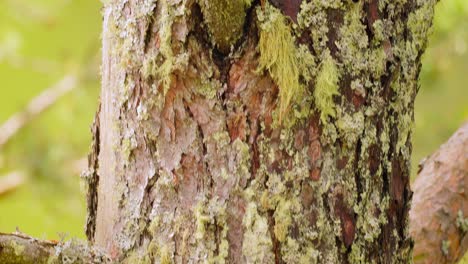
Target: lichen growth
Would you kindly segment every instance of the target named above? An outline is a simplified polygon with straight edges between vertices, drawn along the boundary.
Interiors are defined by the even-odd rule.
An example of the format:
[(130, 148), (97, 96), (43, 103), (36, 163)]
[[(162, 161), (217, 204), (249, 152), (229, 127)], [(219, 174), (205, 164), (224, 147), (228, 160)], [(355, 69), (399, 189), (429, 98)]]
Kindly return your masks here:
[(291, 208), (291, 202), (287, 200), (283, 199), (281, 199), (278, 204), (275, 211), (275, 221), (274, 232), (277, 239), (281, 242), (285, 242), (286, 239), (289, 231), (289, 227), (290, 227), (292, 223), (291, 212), (290, 206)]
[[(171, 43), (172, 41), (172, 27), (175, 15), (173, 8), (169, 5), (167, 1), (160, 1), (161, 15), (159, 18), (159, 29), (158, 33), (160, 41), (160, 46), (157, 54), (152, 56), (146, 56), (147, 60), (143, 63), (142, 72), (144, 77), (154, 76), (161, 80), (165, 95), (169, 89), (172, 77), (172, 73), (176, 63), (176, 59), (173, 52)], [(157, 63), (157, 59), (163, 60), (162, 64)], [(161, 55), (161, 58), (156, 55)]]
[(363, 6), (364, 2), (359, 2), (357, 3), (350, 3), (344, 17), (344, 25), (339, 30), (339, 41), (335, 43), (340, 51), (340, 55), (343, 65), (344, 70), (353, 77), (358, 76), (363, 73), (367, 74), (369, 67), (374, 67), (369, 62), (369, 39), (366, 30), (366, 25), (360, 20), (363, 16)]
[(450, 252), (450, 248), (451, 242), (450, 240), (443, 240), (441, 245), (441, 249), (444, 255), (447, 256), (448, 256)]
[(85, 263), (111, 263), (111, 259), (102, 252), (96, 248), (90, 247), (87, 242), (73, 239), (66, 241), (62, 241), (54, 247), (55, 254), (51, 256), (48, 260), (48, 264), (62, 264)]
[(253, 200), (254, 195), (253, 190), (249, 188), (245, 192), (246, 200), (251, 201), (247, 205), (244, 217), (242, 222), (245, 229), (243, 242), (242, 245), (242, 251), (247, 263), (270, 263), (274, 262), (274, 257), (272, 253), (272, 241), (269, 232), (269, 227), (267, 217), (260, 215), (257, 209), (257, 204)]
[(329, 30), (328, 23), (328, 19), (327, 10), (337, 10), (341, 9), (343, 5), (343, 1), (335, 0), (322, 1), (320, 0), (315, 0), (313, 1), (302, 1), (300, 11), (297, 18), (298, 26), (301, 29), (310, 31), (311, 43), (317, 55), (318, 54), (322, 54), (327, 48), (327, 44), (329, 40), (328, 35)]
[(234, 151), (236, 151), (237, 155), (238, 163), (236, 172), (238, 176), (238, 180), (241, 181), (245, 181), (251, 176), (250, 171), (250, 164), (251, 158), (249, 145), (248, 145), (240, 139), (236, 139), (232, 144)]
[(353, 146), (361, 136), (364, 129), (364, 114), (361, 112), (355, 112), (352, 116), (344, 112), (336, 123), (340, 134), (340, 137), (344, 139), (344, 143), (348, 146)]
[(291, 105), (293, 98), (301, 98), (304, 92), (304, 86), (300, 83), (299, 79), (301, 71), (300, 67), (301, 65), (297, 56), (297, 52), (294, 38), (292, 34), (286, 18), (280, 11), (269, 4), (265, 4), (265, 9), (259, 8), (257, 9), (260, 31), (260, 38), (258, 46), (260, 51), (259, 66), (259, 71), (267, 70), (279, 88), (279, 120), (281, 121)]
[(320, 70), (318, 74), (315, 86), (314, 93), (315, 106), (320, 112), (320, 119), (323, 124), (328, 123), (328, 118), (336, 116), (335, 104), (333, 100), (333, 96), (338, 95), (338, 90), (339, 72), (336, 63), (332, 57), (329, 52), (325, 52), (323, 59), (320, 66)]
[(138, 145), (135, 133), (136, 132), (132, 129), (127, 129), (121, 143), (121, 149), (123, 156), (125, 159), (124, 163), (127, 164), (130, 162), (130, 157), (132, 152)]
[(210, 223), (210, 216), (205, 214), (206, 203), (207, 202), (202, 200), (197, 203), (197, 205), (194, 210), (194, 214), (196, 222), (196, 227), (195, 238), (198, 240), (202, 240), (205, 235), (206, 229), (206, 225)]
[(163, 264), (169, 264), (173, 263), (171, 254), (169, 250), (166, 246), (163, 246), (160, 251), (160, 263)]
[(432, 28), (432, 19), (434, 15), (434, 8), (437, 1), (433, 0), (429, 0), (427, 1), (417, 1), (419, 7), (413, 12), (409, 14), (408, 21), (407, 25), (411, 33), (412, 40), (411, 41), (411, 48), (418, 51), (417, 53), (425, 48), (428, 38)]
[(468, 232), (468, 217), (466, 218), (465, 218), (462, 210), (459, 210), (457, 214), (456, 224), (459, 229), (464, 233)]
[(25, 249), (25, 246), (21, 245), (15, 241), (12, 241), (10, 246), (11, 246), (12, 249), (13, 247), (14, 254), (17, 256), (21, 256), (23, 253)]

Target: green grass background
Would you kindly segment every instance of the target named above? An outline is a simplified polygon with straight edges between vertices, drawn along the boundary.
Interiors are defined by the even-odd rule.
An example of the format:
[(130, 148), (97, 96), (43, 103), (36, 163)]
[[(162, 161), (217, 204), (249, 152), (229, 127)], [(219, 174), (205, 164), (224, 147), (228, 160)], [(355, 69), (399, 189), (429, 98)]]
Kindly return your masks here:
[[(13, 114), (22, 109), (32, 98), (67, 74), (85, 70), (95, 72), (93, 77), (81, 82), (80, 86), (28, 125), (0, 153), (0, 176), (18, 170), (27, 176), (26, 183), (16, 190), (0, 198), (0, 232), (14, 232), (17, 226), (22, 232), (48, 239), (57, 239), (64, 236), (84, 238), (85, 203), (83, 190), (80, 186), (78, 162), (86, 156), (91, 140), (89, 129), (97, 104), (99, 89), (98, 70), (82, 68), (98, 66), (98, 62), (88, 64), (99, 56), (101, 18), (100, 11), (102, 4), (96, 0), (1, 0), (0, 8), (0, 124)], [(424, 56), (420, 92), (417, 99), (413, 140), (413, 175), (416, 170), (418, 161), (430, 154), (446, 141), (455, 130), (468, 120), (468, 0), (443, 0), (437, 5), (434, 29), (427, 52)]]

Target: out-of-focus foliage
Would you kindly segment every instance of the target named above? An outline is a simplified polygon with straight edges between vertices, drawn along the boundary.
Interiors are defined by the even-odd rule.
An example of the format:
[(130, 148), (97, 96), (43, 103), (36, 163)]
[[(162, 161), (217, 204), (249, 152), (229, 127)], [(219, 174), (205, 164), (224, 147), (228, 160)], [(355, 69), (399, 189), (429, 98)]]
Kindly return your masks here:
[(90, 144), (91, 136), (89, 130), (97, 104), (99, 89), (98, 73), (101, 23), (100, 12), (100, 2), (96, 0), (0, 0), (0, 125), (16, 112), (21, 111), (32, 98), (58, 81), (67, 74), (88, 73), (80, 81), (78, 87), (28, 125), (0, 152), (0, 177), (12, 171), (21, 171), (26, 177), (26, 183), (10, 193), (0, 196), (0, 232), (13, 232), (17, 226), (21, 231), (40, 237), (58, 239), (58, 232), (67, 232), (70, 236), (84, 237), (85, 203), (83, 193), (80, 189), (79, 173), (86, 163), (84, 160)]
[(430, 39), (428, 48), (423, 58), (423, 66), (421, 76), (421, 87), (415, 105), (415, 128), (413, 136), (413, 176), (417, 171), (417, 164), (426, 156), (432, 153), (456, 131), (464, 121), (468, 121), (468, 0), (441, 0), (437, 6), (432, 37)]
[[(84, 237), (85, 204), (83, 191), (79, 187), (79, 174), (91, 140), (89, 129), (97, 104), (99, 89), (98, 57), (101, 25), (100, 12), (101, 3), (96, 0), (0, 0), (0, 124), (13, 114), (22, 109), (32, 98), (67, 74), (74, 74), (85, 71), (93, 73), (81, 80), (78, 87), (54, 106), (32, 122), (11, 141), (4, 150), (0, 150), (0, 175), (19, 170), (27, 175), (26, 183), (14, 191), (0, 197), (0, 232), (13, 232), (17, 225), (21, 231), (40, 237), (58, 238), (58, 232), (68, 232), (71, 236)], [(420, 93), (416, 103), (413, 169), (414, 173), (419, 160), (432, 152), (452, 134), (468, 116), (468, 36), (468, 0), (442, 0), (437, 9), (434, 31), (423, 64)]]

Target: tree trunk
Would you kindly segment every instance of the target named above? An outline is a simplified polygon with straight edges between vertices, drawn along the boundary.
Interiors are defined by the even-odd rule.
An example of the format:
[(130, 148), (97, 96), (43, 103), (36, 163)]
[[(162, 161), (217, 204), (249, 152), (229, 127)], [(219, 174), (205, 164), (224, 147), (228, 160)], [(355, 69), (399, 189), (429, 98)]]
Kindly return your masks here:
[(101, 104), (94, 127), (94, 143), (90, 157), (87, 235), (94, 244), (103, 248), (114, 258), (133, 264), (135, 259), (145, 263), (405, 263), (411, 262), (412, 244), (408, 231), (408, 214), (411, 197), (409, 186), (411, 145), (414, 99), (418, 89), (417, 79), (436, 0), (368, 1), (273, 0), (267, 1), (237, 0), (115, 0), (106, 2), (103, 12), (103, 51)]

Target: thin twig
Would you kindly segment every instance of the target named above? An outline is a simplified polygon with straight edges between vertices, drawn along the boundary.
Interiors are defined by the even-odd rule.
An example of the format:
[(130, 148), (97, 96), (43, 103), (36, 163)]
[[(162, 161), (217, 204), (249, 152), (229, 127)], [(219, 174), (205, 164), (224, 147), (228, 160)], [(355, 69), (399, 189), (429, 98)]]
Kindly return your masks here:
[(23, 184), (25, 180), (24, 175), (20, 172), (12, 172), (5, 176), (1, 177), (0, 178), (0, 196), (1, 196), (17, 188)]
[(4, 146), (4, 145), (10, 141), (16, 133), (38, 115), (44, 111), (69, 92), (77, 87), (78, 81), (77, 77), (74, 75), (66, 75), (53, 86), (45, 90), (31, 101), (24, 110), (15, 114), (11, 117), (3, 124), (0, 127), (0, 151)]

